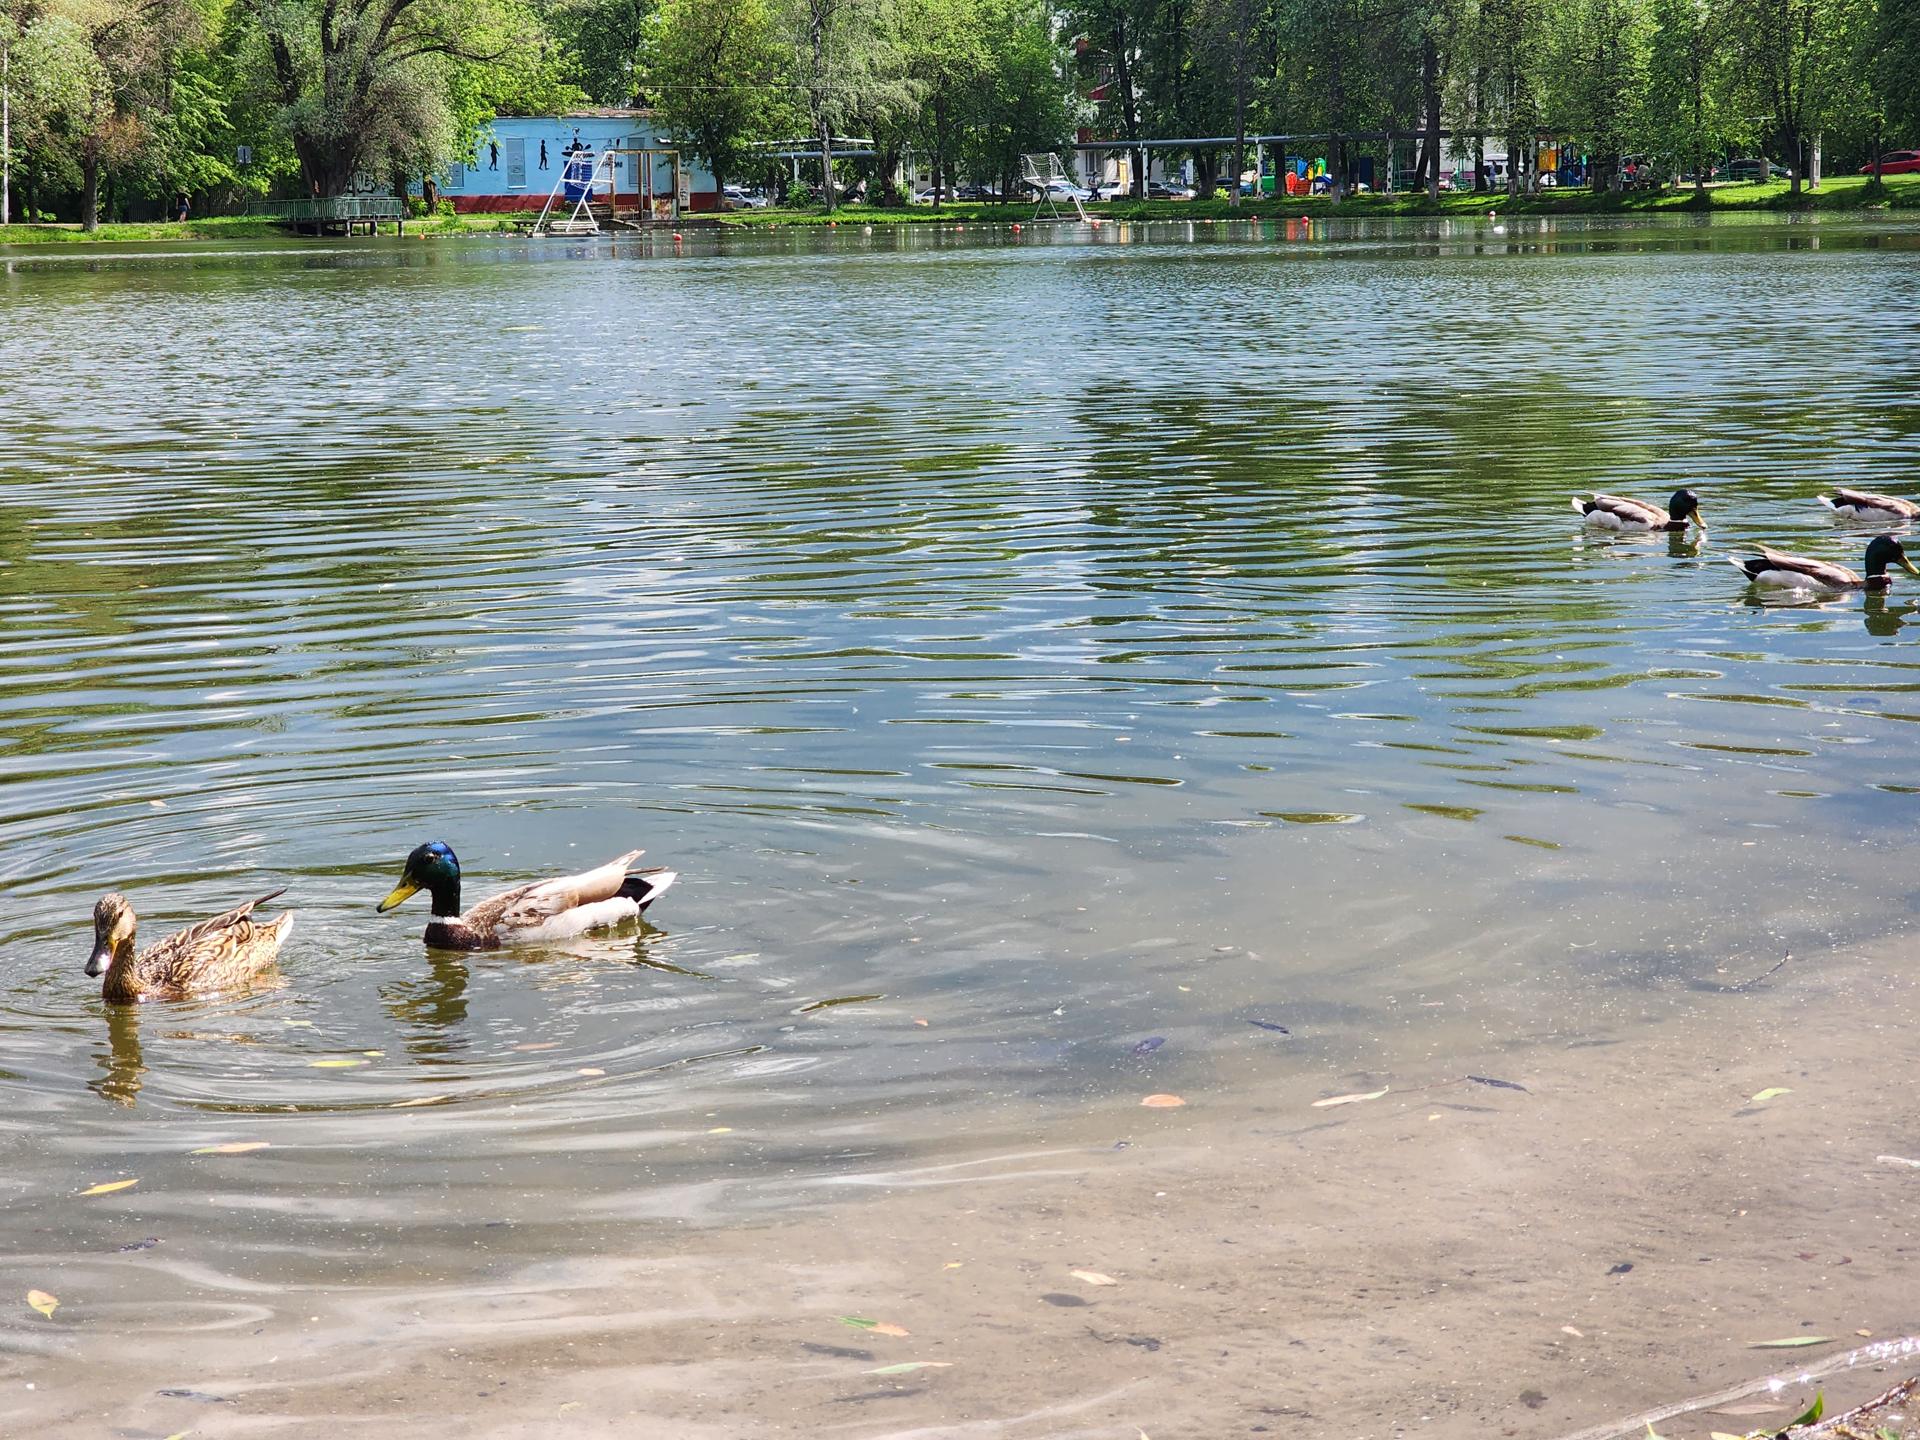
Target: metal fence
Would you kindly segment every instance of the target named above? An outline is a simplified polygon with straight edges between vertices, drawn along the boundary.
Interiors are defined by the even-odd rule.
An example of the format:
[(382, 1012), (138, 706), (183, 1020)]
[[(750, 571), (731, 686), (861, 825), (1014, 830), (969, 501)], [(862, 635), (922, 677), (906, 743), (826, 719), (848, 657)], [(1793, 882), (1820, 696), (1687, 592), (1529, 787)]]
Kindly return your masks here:
[(248, 214), (300, 224), (320, 224), (356, 222), (399, 221), (405, 218), (406, 208), (403, 199), (390, 195), (327, 197), (271, 201), (255, 201), (249, 204)]

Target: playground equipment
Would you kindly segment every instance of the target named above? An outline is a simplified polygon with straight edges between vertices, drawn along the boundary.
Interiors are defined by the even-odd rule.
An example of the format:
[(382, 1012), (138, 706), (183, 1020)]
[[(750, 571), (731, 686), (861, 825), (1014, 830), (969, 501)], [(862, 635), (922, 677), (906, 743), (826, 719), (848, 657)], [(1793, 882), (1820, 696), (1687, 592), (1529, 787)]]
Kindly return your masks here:
[(1024, 183), (1035, 190), (1037, 198), (1034, 220), (1041, 219), (1044, 211), (1049, 218), (1062, 219), (1056, 201), (1058, 196), (1063, 195), (1070, 200), (1083, 223), (1090, 220), (1080, 196), (1080, 191), (1069, 178), (1057, 154), (1053, 152), (1025, 153), (1021, 157)]
[[(531, 230), (535, 235), (595, 235), (606, 225), (618, 229), (634, 228), (649, 221), (677, 223), (687, 202), (686, 177), (677, 149), (650, 147), (613, 146), (596, 153), (583, 148), (567, 156), (550, 194)], [(621, 159), (631, 159), (633, 186), (627, 193), (628, 204), (624, 208), (619, 186)], [(668, 167), (668, 186), (663, 190), (656, 188), (656, 165), (663, 157)]]

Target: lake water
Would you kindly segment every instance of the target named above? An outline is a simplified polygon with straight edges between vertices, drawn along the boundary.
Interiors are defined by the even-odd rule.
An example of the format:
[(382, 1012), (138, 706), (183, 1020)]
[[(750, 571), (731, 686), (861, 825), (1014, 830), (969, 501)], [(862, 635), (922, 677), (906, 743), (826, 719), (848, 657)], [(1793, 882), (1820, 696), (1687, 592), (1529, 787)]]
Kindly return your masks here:
[[(264, 1344), (348, 1371), (458, 1344), (475, 1306), (505, 1308), (568, 1334), (581, 1267), (810, 1212), (860, 1225), (885, 1189), (946, 1165), (992, 1170), (1036, 1131), (1162, 1090), (1225, 1106), (1240, 1089), (1453, 1074), (1514, 1035), (1628, 1035), (1781, 958), (1901, 933), (1914, 911), (1906, 850), (1920, 807), (1920, 582), (1819, 604), (1760, 603), (1723, 557), (1753, 539), (1859, 566), (1869, 529), (1835, 523), (1813, 498), (1827, 485), (1920, 492), (1920, 223), (1770, 218), (1745, 222), (1508, 221), (805, 232), (588, 242), (423, 241), (0, 253), (0, 1077), (0, 1244), (10, 1277), (60, 1295), (61, 1314), (0, 1319), (0, 1418), (81, 1425), (105, 1343), (202, 1384), (222, 1346)], [(407, 850), (441, 837), (461, 854), (469, 896), (641, 847), (683, 876), (642, 931), (471, 959), (424, 951), (425, 901), (376, 917)], [(128, 893), (148, 938), (282, 884), (300, 916), (278, 986), (241, 997), (111, 1012), (81, 972), (98, 894)], [(1583, 535), (1567, 495), (1596, 488), (1662, 501), (1680, 483), (1701, 493), (1707, 541)], [(116, 1433), (256, 1433), (219, 1404)], [(841, 1433), (895, 1433), (849, 1412)]]

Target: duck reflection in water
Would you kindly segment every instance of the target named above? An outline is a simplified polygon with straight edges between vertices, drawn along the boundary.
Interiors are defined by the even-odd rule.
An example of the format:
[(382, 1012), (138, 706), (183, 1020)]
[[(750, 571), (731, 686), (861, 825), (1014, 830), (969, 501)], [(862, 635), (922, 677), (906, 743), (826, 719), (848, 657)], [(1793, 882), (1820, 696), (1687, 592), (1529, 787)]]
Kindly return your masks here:
[(108, 1005), (106, 1009), (106, 1047), (96, 1052), (95, 1058), (101, 1070), (99, 1077), (88, 1082), (89, 1088), (107, 1100), (129, 1107), (135, 1105), (146, 1069), (143, 1058), (140, 1034), (141, 1011), (138, 1006)]
[(1864, 625), (1869, 634), (1879, 637), (1893, 637), (1909, 622), (1909, 618), (1920, 612), (1920, 603), (1909, 601), (1894, 602), (1886, 594), (1869, 594), (1864, 599)]
[[(410, 1056), (448, 1061), (471, 1050), (474, 1038), (469, 1029), (469, 997), (470, 965), (479, 958), (463, 951), (430, 950), (427, 975), (387, 983), (379, 989), (385, 1010), (406, 1032), (403, 1043)], [(596, 966), (615, 960), (643, 968), (698, 980), (712, 980), (711, 975), (674, 964), (649, 953), (649, 947), (666, 933), (642, 922), (629, 954), (619, 954), (613, 946), (582, 941), (568, 946), (525, 948), (513, 953), (513, 962), (523, 965), (571, 961)]]

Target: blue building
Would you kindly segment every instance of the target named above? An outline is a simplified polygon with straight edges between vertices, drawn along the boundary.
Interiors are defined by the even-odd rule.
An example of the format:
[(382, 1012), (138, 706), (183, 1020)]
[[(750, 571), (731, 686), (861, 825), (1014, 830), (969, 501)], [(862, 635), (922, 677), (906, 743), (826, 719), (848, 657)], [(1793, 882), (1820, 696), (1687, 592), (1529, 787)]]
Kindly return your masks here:
[[(595, 156), (606, 150), (669, 152), (678, 148), (657, 129), (651, 112), (641, 109), (597, 108), (539, 117), (498, 116), (479, 134), (472, 163), (452, 165), (439, 189), (460, 213), (521, 211), (541, 208), (559, 180), (571, 152), (582, 145)], [(675, 167), (668, 153), (618, 155), (613, 167), (615, 209), (644, 209), (663, 218), (670, 212), (676, 182)], [(714, 178), (682, 151), (678, 168), (679, 210), (708, 211), (720, 208)]]

